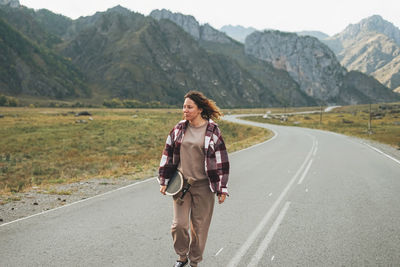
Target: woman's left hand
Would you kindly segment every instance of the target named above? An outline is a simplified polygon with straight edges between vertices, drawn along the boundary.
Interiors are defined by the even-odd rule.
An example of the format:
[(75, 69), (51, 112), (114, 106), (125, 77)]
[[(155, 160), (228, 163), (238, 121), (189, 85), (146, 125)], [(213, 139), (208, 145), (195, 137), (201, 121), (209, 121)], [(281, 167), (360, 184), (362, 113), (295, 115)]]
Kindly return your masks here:
[(218, 197), (219, 204), (225, 203), (224, 202), (226, 198), (226, 194), (219, 194)]

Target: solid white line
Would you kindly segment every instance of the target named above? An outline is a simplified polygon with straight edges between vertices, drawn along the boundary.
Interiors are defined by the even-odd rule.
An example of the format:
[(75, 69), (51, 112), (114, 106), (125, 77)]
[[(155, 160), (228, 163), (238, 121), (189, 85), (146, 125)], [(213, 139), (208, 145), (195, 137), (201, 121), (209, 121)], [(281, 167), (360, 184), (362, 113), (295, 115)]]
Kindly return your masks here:
[(313, 159), (311, 159), (310, 162), (309, 162), (307, 167), (303, 173), (303, 174), (298, 183), (299, 184), (301, 184), (303, 181), (308, 172), (313, 161)]
[(157, 179), (154, 177), (141, 181), (119, 188), (91, 197), (74, 202), (69, 204), (52, 209), (48, 210), (32, 215), (25, 217), (6, 223), (0, 225), (0, 227), (2, 227), (8, 225), (28, 219), (41, 215), (64, 208), (80, 203), (91, 200), (92, 199), (113, 193), (117, 191), (121, 190), (138, 185), (144, 183)]
[(221, 253), (224, 248), (222, 248), (215, 254), (215, 258), (216, 257)]
[(262, 259), (263, 255), (264, 254), (278, 229), (280, 224), (281, 224), (288, 209), (290, 204), (290, 202), (286, 202), (285, 206), (283, 208), (274, 223), (270, 229), (254, 255), (251, 261), (247, 266), (250, 267), (258, 266), (259, 261)]
[(391, 156), (376, 148), (366, 143), (362, 142), (365, 145), (369, 147), (379, 153), (391, 159), (397, 163), (400, 164), (400, 161), (397, 159)]
[(313, 146), (309, 152), (308, 155), (303, 163), (296, 173), (292, 178), (285, 188), (281, 193), (278, 198), (271, 207), (261, 221), (243, 244), (239, 249), (235, 255), (228, 264), (227, 266), (232, 267), (238, 266), (242, 258), (257, 238), (257, 237), (263, 229), (270, 219), (275, 212), (275, 211), (292, 186), (310, 158), (312, 154), (314, 147), (314, 143)]

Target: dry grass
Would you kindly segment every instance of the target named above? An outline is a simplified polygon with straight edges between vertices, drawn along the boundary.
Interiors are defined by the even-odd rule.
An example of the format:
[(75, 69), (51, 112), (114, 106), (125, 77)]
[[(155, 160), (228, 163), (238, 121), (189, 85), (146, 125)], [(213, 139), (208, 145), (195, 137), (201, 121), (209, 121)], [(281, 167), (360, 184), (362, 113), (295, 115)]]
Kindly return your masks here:
[(372, 117), (370, 130), (368, 127), (369, 121), (369, 105), (365, 105), (349, 106), (338, 108), (331, 112), (322, 114), (322, 123), (320, 123), (320, 114), (288, 115), (287, 121), (283, 121), (280, 117), (274, 118), (270, 114), (269, 118), (257, 117), (247, 118), (254, 121), (283, 125), (306, 127), (310, 128), (321, 129), (372, 140), (388, 144), (396, 148), (400, 148), (400, 103), (393, 103), (391, 104), (375, 104), (371, 106), (371, 111)]
[[(14, 192), (19, 192), (34, 186), (44, 187), (51, 184), (59, 184), (79, 181), (95, 177), (117, 177), (125, 175), (135, 179), (156, 175), (161, 154), (167, 134), (174, 125), (182, 118), (180, 110), (137, 110), (85, 109), (92, 113), (93, 121), (87, 117), (74, 117), (81, 110), (61, 109), (1, 108), (0, 113), (5, 116), (0, 119), (0, 195), (9, 197)], [(229, 152), (234, 151), (265, 140), (269, 137), (269, 132), (255, 128), (219, 121)], [(76, 123), (77, 120), (84, 120), (88, 123)]]

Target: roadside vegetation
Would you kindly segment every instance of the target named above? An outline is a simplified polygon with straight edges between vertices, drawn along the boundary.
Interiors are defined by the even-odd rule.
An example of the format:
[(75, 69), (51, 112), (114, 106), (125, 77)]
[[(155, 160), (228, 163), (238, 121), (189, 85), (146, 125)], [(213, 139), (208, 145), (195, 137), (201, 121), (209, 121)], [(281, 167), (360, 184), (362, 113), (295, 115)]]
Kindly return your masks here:
[[(379, 142), (388, 144), (400, 150), (400, 103), (393, 103), (389, 104), (360, 105), (340, 107), (335, 109), (331, 112), (326, 113), (322, 113), (306, 114), (289, 114), (305, 110), (292, 109), (282, 110), (284, 109), (266, 110), (261, 111), (262, 116), (246, 117), (246, 119), (254, 121), (281, 125), (305, 127), (330, 131), (372, 140)], [(313, 110), (319, 110), (319, 107), (315, 107)]]
[[(23, 191), (32, 187), (66, 183), (79, 181), (96, 177), (117, 178), (121, 176), (137, 179), (156, 175), (161, 154), (167, 135), (176, 122), (182, 118), (181, 111), (177, 109), (86, 109), (80, 117), (76, 115), (83, 110), (74, 109), (0, 108), (0, 204), (6, 196), (9, 200), (13, 193)], [(268, 139), (271, 133), (266, 130), (219, 121), (229, 153)]]

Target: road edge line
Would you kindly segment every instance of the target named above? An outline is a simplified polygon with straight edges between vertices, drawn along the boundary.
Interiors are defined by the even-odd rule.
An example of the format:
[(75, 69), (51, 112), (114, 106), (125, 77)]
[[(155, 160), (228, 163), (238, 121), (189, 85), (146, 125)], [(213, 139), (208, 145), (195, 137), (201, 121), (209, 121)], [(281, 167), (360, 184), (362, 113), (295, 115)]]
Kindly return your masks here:
[(87, 201), (110, 194), (114, 193), (114, 192), (129, 188), (143, 183), (151, 181), (156, 179), (156, 177), (152, 177), (145, 180), (136, 182), (137, 183), (130, 184), (126, 186), (122, 187), (109, 191), (105, 192), (101, 194), (97, 195), (87, 198), (70, 203), (66, 205), (61, 206), (38, 213), (24, 217), (5, 223), (1, 224), (0, 228), (4, 226), (5, 226), (28, 219), (54, 211), (64, 208)]
[(377, 148), (375, 148), (375, 147), (364, 142), (361, 143), (367, 146), (373, 150), (385, 156), (399, 164), (400, 164), (400, 160), (397, 159), (385, 153)]

